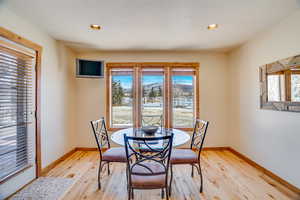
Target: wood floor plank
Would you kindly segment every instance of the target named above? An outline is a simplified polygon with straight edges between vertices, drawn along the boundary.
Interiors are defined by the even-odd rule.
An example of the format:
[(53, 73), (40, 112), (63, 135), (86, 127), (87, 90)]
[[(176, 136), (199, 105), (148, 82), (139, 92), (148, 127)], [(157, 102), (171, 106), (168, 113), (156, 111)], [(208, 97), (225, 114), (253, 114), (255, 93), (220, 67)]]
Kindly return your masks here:
[[(226, 161), (229, 166), (235, 167), (236, 171), (240, 171), (246, 178), (242, 180), (244, 180), (244, 184), (251, 185), (252, 188), (257, 187), (256, 192), (258, 196), (258, 198), (265, 199), (278, 199), (282, 200), (287, 199), (297, 197), (290, 194), (292, 193), (287, 192), (287, 188), (283, 186), (279, 183), (270, 178), (262, 172), (258, 170), (252, 166), (246, 163), (246, 162), (235, 155), (228, 151), (224, 151), (222, 155), (223, 157)], [(220, 155), (217, 156), (221, 155), (219, 152), (214, 152)]]
[[(196, 171), (193, 178), (191, 176), (191, 166), (183, 165), (174, 166), (174, 181), (172, 185), (172, 193), (171, 200), (238, 200), (242, 199), (249, 200), (300, 200), (300, 196), (266, 175), (232, 153), (227, 150), (209, 150), (202, 152), (201, 162), (204, 181), (204, 190), (202, 194), (199, 193), (200, 179)], [(97, 182), (97, 173), (99, 161), (99, 156), (97, 151), (77, 151), (46, 174), (46, 176), (57, 177), (76, 177), (76, 182), (63, 199), (66, 200), (91, 200), (95, 199), (102, 200), (123, 200), (127, 199), (125, 164), (119, 163), (110, 163), (111, 174), (108, 177), (106, 169), (102, 172), (101, 179), (102, 189), (98, 191)], [(161, 199), (161, 190), (134, 190), (135, 200), (152, 200)]]

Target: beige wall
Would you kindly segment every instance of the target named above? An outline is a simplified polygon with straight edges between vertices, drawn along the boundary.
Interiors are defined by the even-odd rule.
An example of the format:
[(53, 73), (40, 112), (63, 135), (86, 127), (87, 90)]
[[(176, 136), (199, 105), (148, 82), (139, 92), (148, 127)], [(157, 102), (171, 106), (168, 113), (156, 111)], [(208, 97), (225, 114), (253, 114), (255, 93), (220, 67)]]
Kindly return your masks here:
[[(23, 18), (18, 16), (7, 8), (6, 4), (0, 0), (0, 25), (5, 28), (18, 34), (42, 46), (43, 48), (41, 72), (41, 139), (42, 167), (46, 166), (57, 159), (70, 150), (75, 147), (75, 139), (72, 134), (74, 133), (74, 127), (72, 121), (74, 118), (74, 84), (72, 84), (73, 73), (69, 70), (74, 70), (74, 56), (72, 52), (61, 44), (50, 37), (45, 33), (41, 31), (34, 25), (28, 22)], [(22, 181), (14, 181), (13, 179), (0, 186), (0, 199), (22, 186)]]
[[(227, 146), (228, 120), (228, 78), (227, 58), (225, 54), (219, 53), (190, 52), (147, 51), (129, 52), (123, 51), (125, 52), (91, 52), (78, 54), (79, 58), (104, 60), (106, 62), (200, 62), (200, 112), (201, 118), (211, 121), (206, 142), (206, 146)], [(82, 147), (96, 147), (89, 121), (105, 115), (105, 92), (104, 79), (86, 79), (78, 78), (76, 81), (76, 96), (77, 111), (78, 113), (76, 127), (77, 146)]]
[(238, 49), (231, 52), (229, 56), (230, 76), (231, 84), (230, 82), (231, 94), (230, 92), (231, 111), (230, 120), (231, 124), (230, 129), (230, 145), (253, 160), (296, 186), (300, 187), (300, 175), (299, 171), (300, 167), (299, 151), (300, 143), (300, 113), (282, 112), (259, 109), (259, 66), (294, 55), (300, 54), (300, 9), (276, 26), (263, 33), (259, 34), (253, 39)]
[(61, 43), (54, 40), (34, 25), (9, 10), (0, 0), (0, 25), (39, 44), (44, 48), (42, 60), (42, 167), (46, 166), (76, 146), (81, 147), (96, 147), (89, 122), (89, 121), (105, 115), (105, 92), (104, 79), (93, 79), (75, 78), (75, 67), (74, 62), (75, 58), (98, 59), (107, 62), (200, 62), (200, 114), (202, 118), (211, 121), (205, 146), (231, 146), (263, 166), (300, 188), (300, 175), (298, 171), (300, 167), (299, 151), (300, 131), (300, 113), (294, 113), (259, 110), (259, 97), (258, 66), (300, 53), (300, 10), (267, 32), (259, 34), (249, 42), (228, 54), (190, 51), (106, 51), (79, 53), (75, 54)]

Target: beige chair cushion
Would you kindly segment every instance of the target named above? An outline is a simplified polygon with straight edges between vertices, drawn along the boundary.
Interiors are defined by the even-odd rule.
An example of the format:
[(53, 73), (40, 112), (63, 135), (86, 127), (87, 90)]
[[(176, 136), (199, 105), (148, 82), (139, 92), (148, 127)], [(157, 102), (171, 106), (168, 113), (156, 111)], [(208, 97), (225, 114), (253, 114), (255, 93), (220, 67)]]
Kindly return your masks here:
[(114, 148), (110, 148), (103, 153), (102, 156), (102, 161), (115, 162), (125, 162), (127, 161), (125, 149), (124, 147), (112, 147)]
[(150, 175), (153, 173), (165, 173), (165, 169), (164, 168), (161, 164), (153, 162), (147, 162), (149, 163), (144, 162), (143, 165), (147, 167), (145, 167), (137, 165), (132, 168), (132, 171), (133, 175), (131, 175), (131, 180), (132, 186), (133, 188), (142, 189), (151, 189), (162, 188), (166, 187), (165, 180), (166, 182), (166, 174), (154, 175)]
[(198, 163), (198, 155), (193, 150), (189, 149), (176, 149), (172, 150), (170, 161), (171, 161), (171, 164), (189, 164)]

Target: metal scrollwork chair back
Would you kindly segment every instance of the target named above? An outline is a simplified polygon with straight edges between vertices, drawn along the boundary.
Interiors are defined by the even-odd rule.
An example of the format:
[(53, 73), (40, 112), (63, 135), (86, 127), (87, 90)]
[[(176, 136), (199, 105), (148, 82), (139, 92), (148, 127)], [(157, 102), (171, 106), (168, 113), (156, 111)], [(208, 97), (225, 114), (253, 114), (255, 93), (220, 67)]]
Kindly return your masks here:
[(163, 115), (142, 115), (142, 127), (149, 126), (157, 126), (162, 128), (163, 126)]
[(108, 134), (106, 127), (105, 121), (103, 117), (98, 120), (91, 121), (91, 123), (93, 131), (97, 145), (98, 149), (100, 153), (100, 157), (102, 158), (102, 150), (105, 148), (110, 148), (110, 144)]
[[(168, 175), (173, 139), (173, 132), (171, 135), (158, 137), (151, 137), (147, 138), (143, 137), (131, 137), (124, 135), (125, 147), (127, 159), (128, 195), (129, 200), (133, 195), (133, 189), (162, 189), (162, 199), (164, 194), (164, 190), (165, 188), (167, 200), (169, 195), (168, 189)], [(141, 151), (141, 146), (148, 149), (147, 151)]]
[(192, 149), (194, 148), (198, 150), (198, 155), (200, 158), (200, 154), (202, 150), (204, 142), (206, 135), (207, 130), (209, 123), (210, 122), (202, 120), (198, 119), (197, 118), (195, 124), (192, 137), (191, 144), (190, 148)]

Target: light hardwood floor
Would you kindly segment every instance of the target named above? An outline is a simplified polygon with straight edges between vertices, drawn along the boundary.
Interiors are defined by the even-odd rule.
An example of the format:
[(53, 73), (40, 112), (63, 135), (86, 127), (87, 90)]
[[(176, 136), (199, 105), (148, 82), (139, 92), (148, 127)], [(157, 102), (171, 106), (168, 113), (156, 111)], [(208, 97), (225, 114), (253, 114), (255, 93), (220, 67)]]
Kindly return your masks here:
[[(201, 195), (199, 192), (199, 177), (196, 173), (193, 179), (190, 175), (191, 171), (191, 167), (186, 165), (178, 166), (174, 168), (175, 175), (171, 200), (186, 200), (190, 199), (197, 200), (219, 200), (223, 199), (230, 200), (244, 199), (249, 200), (263, 200), (268, 199), (275, 200), (299, 200), (300, 197), (279, 183), (270, 178), (235, 155), (227, 150), (208, 150), (203, 152), (202, 157), (202, 165), (204, 180), (204, 191)], [(46, 176), (55, 177), (74, 177), (77, 181), (64, 198), (64, 200), (79, 199), (83, 199), (90, 200), (94, 199), (103, 200), (123, 200), (127, 199), (126, 181), (125, 178), (125, 164), (111, 164), (111, 174), (109, 177), (106, 170), (102, 174), (102, 190), (97, 190), (97, 171), (99, 159), (96, 151), (77, 151), (46, 174)], [(135, 200), (150, 200), (161, 199), (160, 194), (160, 190), (135, 190)]]

